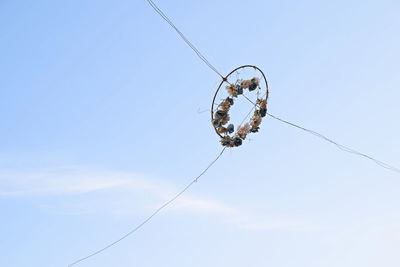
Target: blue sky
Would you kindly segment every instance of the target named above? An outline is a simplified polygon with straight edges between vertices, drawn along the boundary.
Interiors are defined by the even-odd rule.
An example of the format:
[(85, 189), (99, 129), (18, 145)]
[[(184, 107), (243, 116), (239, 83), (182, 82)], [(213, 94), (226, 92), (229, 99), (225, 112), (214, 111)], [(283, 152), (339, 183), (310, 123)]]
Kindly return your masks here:
[[(209, 109), (214, 91), (219, 82), (218, 76), (204, 65), (168, 25), (143, 1), (0, 1), (0, 209), (1, 213), (0, 266), (10, 267), (29, 266), (66, 266), (73, 261), (106, 245), (131, 229), (197, 175), (221, 150), (218, 139), (209, 121), (209, 114), (197, 111)], [(227, 151), (217, 164), (186, 194), (133, 236), (101, 254), (76, 266), (205, 266), (346, 267), (399, 266), (400, 228), (400, 177), (366, 160), (337, 150), (334, 146), (271, 119), (263, 121), (261, 131), (239, 148)], [(243, 63), (257, 65), (266, 73), (270, 87), (269, 112), (320, 132), (338, 141), (400, 167), (399, 86), (400, 48), (400, 2), (394, 1), (180, 1), (157, 1), (160, 7), (224, 75)]]

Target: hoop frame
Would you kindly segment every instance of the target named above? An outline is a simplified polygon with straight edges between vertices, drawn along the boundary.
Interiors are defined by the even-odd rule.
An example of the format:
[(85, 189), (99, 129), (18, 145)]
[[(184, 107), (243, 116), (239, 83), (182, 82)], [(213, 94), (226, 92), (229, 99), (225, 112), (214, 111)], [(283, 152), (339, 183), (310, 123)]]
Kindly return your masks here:
[(238, 70), (240, 69), (247, 68), (253, 68), (261, 73), (265, 82), (266, 86), (266, 100), (268, 104), (268, 98), (269, 94), (268, 83), (266, 78), (264, 74), (261, 69), (260, 70), (257, 66), (251, 65), (243, 65), (241, 66), (236, 68), (227, 75), (228, 76), (223, 77), (223, 78), (216, 91), (214, 95), (211, 107), (211, 122), (213, 126), (216, 133), (222, 138), (224, 137), (217, 131), (217, 129), (213, 123), (214, 117), (214, 106), (216, 97), (224, 82), (227, 82), (229, 77)]

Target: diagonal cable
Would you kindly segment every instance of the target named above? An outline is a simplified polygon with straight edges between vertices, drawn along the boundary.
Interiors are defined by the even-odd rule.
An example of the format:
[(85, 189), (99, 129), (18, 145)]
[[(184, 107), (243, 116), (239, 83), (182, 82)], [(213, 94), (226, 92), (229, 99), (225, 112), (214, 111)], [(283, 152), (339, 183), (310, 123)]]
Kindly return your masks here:
[(155, 11), (172, 27), (180, 36), (185, 42), (197, 55), (205, 64), (222, 78), (224, 78), (220, 73), (205, 57), (186, 37), (174, 24), (152, 0), (146, 0)]
[(225, 146), (222, 150), (214, 160), (195, 178), (185, 187), (178, 193), (172, 198), (161, 206), (142, 222), (130, 231), (118, 239), (109, 244), (102, 248), (84, 257), (79, 259), (68, 265), (68, 267), (74, 266), (75, 265), (102, 252), (111, 247), (115, 245), (134, 233), (142, 227), (147, 223), (163, 209), (169, 205), (178, 198), (186, 191), (195, 183), (197, 182), (199, 178), (203, 176), (214, 163), (221, 157), (224, 152), (226, 148)]
[(320, 138), (328, 142), (333, 144), (343, 151), (363, 157), (368, 159), (372, 161), (378, 165), (394, 172), (400, 173), (400, 169), (381, 161), (373, 157), (355, 150), (346, 146), (340, 144), (335, 141), (334, 141), (319, 133), (314, 131), (295, 124), (293, 123), (280, 118), (269, 113), (267, 113), (270, 117), (274, 118), (274, 119), (289, 125), (304, 131)]

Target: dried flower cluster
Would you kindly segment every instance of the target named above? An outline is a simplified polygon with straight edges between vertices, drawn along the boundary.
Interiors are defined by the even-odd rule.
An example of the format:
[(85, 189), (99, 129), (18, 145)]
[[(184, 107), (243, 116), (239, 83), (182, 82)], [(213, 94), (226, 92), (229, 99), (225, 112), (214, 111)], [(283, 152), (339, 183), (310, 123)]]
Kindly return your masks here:
[(259, 78), (255, 77), (254, 77), (250, 80), (245, 80), (237, 81), (237, 83), (235, 84), (231, 84), (225, 87), (229, 95), (233, 97), (237, 97), (239, 95), (243, 94), (243, 90), (246, 89), (247, 89), (250, 91), (252, 91), (258, 88), (259, 86)]
[(255, 112), (249, 123), (239, 126), (236, 133), (232, 136), (228, 135), (234, 133), (234, 125), (232, 124), (225, 126), (230, 120), (229, 111), (231, 107), (234, 103), (234, 98), (235, 98), (242, 94), (244, 89), (249, 89), (247, 90), (252, 91), (259, 88), (259, 78), (255, 77), (249, 80), (238, 80), (235, 84), (231, 84), (225, 87), (227, 91), (230, 96), (223, 100), (214, 114), (213, 119), (213, 124), (219, 134), (223, 134), (224, 135), (221, 140), (221, 144), (224, 146), (231, 147), (240, 146), (243, 140), (245, 140), (248, 134), (253, 132), (258, 132), (260, 125), (262, 121), (262, 117), (266, 116), (267, 108), (266, 110), (267, 103), (267, 99), (257, 99), (257, 103)]
[(248, 133), (250, 133), (251, 128), (249, 124), (250, 123), (246, 123), (242, 126), (240, 126), (238, 127), (237, 136), (244, 140), (246, 139)]

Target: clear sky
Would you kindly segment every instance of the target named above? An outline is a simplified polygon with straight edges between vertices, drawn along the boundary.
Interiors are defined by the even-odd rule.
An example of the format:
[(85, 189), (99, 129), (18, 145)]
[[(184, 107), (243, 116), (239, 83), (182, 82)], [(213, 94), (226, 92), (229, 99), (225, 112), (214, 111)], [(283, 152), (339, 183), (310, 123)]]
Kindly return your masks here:
[[(222, 148), (209, 121), (209, 112), (198, 113), (209, 108), (219, 77), (204, 65), (169, 26), (143, 1), (12, 1), (2, 0), (0, 7), (0, 267), (34, 266), (47, 267), (64, 266), (98, 249), (126, 233), (202, 171)], [(211, 267), (267, 266), (282, 267), (345, 267), (400, 266), (400, 176), (362, 158), (342, 152), (331, 145), (272, 119), (265, 119), (259, 132), (239, 148), (227, 151), (212, 169), (186, 194), (134, 235), (101, 254), (78, 265), (84, 267), (132, 266)], [(266, 73), (270, 87), (269, 112), (320, 132), (338, 141), (400, 167), (399, 101), (400, 97), (400, 1), (272, 1), (254, 0), (189, 1), (156, 1), (176, 24), (224, 75), (242, 64), (256, 64)]]

